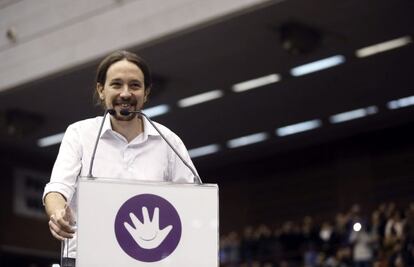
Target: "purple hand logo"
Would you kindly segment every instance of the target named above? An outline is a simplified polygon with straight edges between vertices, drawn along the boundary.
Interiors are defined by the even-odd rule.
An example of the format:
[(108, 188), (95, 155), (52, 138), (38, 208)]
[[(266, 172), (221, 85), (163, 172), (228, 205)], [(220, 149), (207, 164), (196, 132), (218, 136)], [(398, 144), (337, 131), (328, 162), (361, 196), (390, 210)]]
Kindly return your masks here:
[(159, 261), (169, 256), (176, 248), (179, 243), (181, 236), (181, 222), (178, 213), (171, 203), (165, 199), (156, 195), (150, 194), (141, 194), (128, 199), (121, 207), (118, 212), (115, 219), (115, 233), (118, 243), (125, 253), (136, 260), (144, 262), (154, 262)]

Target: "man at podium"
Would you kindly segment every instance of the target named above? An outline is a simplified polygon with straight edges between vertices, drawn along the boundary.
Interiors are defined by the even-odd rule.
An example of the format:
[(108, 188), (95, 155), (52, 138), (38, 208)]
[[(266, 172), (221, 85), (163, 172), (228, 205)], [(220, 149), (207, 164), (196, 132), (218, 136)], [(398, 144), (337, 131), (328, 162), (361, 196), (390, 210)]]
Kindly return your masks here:
[[(97, 70), (96, 81), (96, 97), (99, 104), (106, 110), (105, 115), (80, 121), (70, 125), (67, 129), (63, 138), (58, 155), (51, 174), (50, 182), (46, 185), (43, 196), (46, 212), (50, 219), (49, 226), (51, 234), (59, 240), (68, 240), (65, 244), (63, 256), (64, 266), (75, 266), (76, 252), (76, 233), (77, 189), (78, 177), (92, 176), (92, 165), (94, 177), (133, 179), (151, 181), (168, 181), (186, 183), (194, 183), (195, 174), (195, 168), (183, 143), (177, 135), (163, 125), (154, 122), (155, 126), (144, 116), (133, 113), (141, 110), (148, 99), (151, 88), (151, 75), (147, 64), (135, 54), (127, 51), (117, 51), (107, 56), (100, 64)], [(175, 151), (163, 140), (164, 137), (170, 142)], [(184, 165), (183, 160), (192, 167)], [(95, 141), (100, 145), (94, 147)], [(182, 156), (182, 161), (176, 152)]]

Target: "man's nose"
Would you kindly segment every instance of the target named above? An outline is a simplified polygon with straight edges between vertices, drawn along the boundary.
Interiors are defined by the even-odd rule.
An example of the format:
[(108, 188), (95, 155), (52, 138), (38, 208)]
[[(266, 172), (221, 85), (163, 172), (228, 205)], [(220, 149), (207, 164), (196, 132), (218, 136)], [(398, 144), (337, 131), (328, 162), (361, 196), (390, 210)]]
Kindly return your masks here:
[(131, 92), (128, 85), (125, 85), (125, 87), (124, 85), (120, 94), (121, 97), (129, 97), (131, 96)]

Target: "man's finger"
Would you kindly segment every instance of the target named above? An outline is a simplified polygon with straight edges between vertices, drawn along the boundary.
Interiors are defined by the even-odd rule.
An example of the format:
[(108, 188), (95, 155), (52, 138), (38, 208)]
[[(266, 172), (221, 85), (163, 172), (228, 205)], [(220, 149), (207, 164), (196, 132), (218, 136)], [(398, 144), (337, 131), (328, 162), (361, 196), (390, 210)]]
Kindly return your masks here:
[(70, 206), (66, 206), (66, 208), (59, 211), (58, 212), (59, 216), (57, 218), (59, 222), (60, 218), (61, 220), (65, 221), (67, 225), (69, 225), (71, 228), (74, 224), (74, 220), (71, 209), (68, 207)]
[(66, 221), (68, 221), (70, 225), (74, 225), (75, 222), (72, 210), (67, 204), (64, 210), (63, 217)]
[(75, 233), (74, 229), (73, 228), (69, 223), (70, 222), (65, 221), (62, 217), (56, 218), (53, 214), (50, 218), (51, 221), (61, 229), (65, 231), (66, 232), (71, 233)]
[(67, 232), (56, 224), (51, 220), (49, 222), (49, 228), (58, 235), (62, 238), (73, 238), (73, 234), (69, 232)]
[(63, 238), (73, 238), (73, 234), (66, 231), (59, 227), (60, 226), (51, 221), (49, 221), (49, 228), (52, 230), (58, 235)]
[(50, 231), (52, 235), (52, 236), (61, 241), (62, 241), (66, 238), (64, 238), (60, 236), (50, 227), (49, 226)]
[(69, 233), (75, 233), (75, 231), (71, 225), (66, 221), (62, 219), (59, 219), (57, 222), (58, 226), (59, 224), (61, 228), (65, 231)]

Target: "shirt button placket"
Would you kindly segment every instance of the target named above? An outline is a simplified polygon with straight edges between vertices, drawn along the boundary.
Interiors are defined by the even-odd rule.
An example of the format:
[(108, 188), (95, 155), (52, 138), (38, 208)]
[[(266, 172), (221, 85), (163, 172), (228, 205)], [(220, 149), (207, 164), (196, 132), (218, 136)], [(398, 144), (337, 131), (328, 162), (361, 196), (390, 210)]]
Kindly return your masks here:
[(124, 163), (124, 167), (127, 171), (128, 170), (129, 164), (128, 165), (130, 155), (129, 154), (129, 150), (128, 146), (125, 146), (124, 151), (124, 158), (123, 156)]
[(133, 167), (132, 169), (133, 165), (132, 167), (133, 161), (133, 151), (131, 147), (127, 146), (126, 151), (125, 163), (126, 168), (128, 171), (132, 171)]

